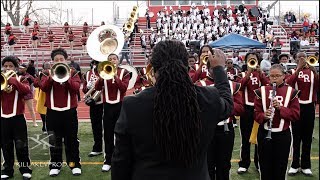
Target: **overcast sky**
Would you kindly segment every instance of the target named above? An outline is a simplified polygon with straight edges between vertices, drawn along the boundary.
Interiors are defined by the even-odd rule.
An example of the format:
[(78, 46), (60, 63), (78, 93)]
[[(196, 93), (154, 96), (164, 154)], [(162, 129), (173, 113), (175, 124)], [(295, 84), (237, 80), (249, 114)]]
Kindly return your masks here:
[[(71, 23), (73, 18), (74, 21), (80, 16), (83, 17), (83, 21), (87, 21), (90, 25), (93, 19), (94, 24), (100, 24), (101, 21), (105, 21), (107, 23), (111, 23), (113, 20), (113, 15), (117, 12), (113, 10), (115, 2), (119, 8), (119, 18), (127, 18), (131, 10), (133, 5), (137, 5), (137, 1), (66, 1), (57, 0), (55, 1), (36, 1), (34, 2), (37, 7), (51, 7), (49, 5), (62, 3), (61, 8), (69, 11), (69, 22)], [(307, 1), (302, 0), (298, 1), (280, 1), (281, 9), (282, 12), (291, 11), (295, 11), (298, 19), (299, 6), (300, 4), (300, 17), (303, 17), (304, 12), (308, 12), (312, 15), (311, 20), (318, 19), (319, 7), (319, 1), (313, 0)], [(144, 15), (145, 11), (146, 5), (145, 1), (138, 1), (138, 3), (140, 6), (140, 15)], [(278, 16), (279, 12), (279, 4), (278, 2), (274, 9), (273, 8), (270, 13), (272, 17), (274, 15)], [(265, 6), (275, 1), (260, 1), (261, 5)], [(71, 12), (71, 8), (73, 13), (73, 17), (72, 18)], [(65, 21), (67, 20), (65, 12)]]

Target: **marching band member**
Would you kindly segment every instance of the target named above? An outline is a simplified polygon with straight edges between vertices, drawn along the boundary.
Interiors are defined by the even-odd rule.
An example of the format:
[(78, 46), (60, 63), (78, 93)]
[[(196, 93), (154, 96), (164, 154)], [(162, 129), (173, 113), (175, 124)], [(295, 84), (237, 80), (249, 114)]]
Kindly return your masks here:
[[(240, 81), (241, 85), (241, 89), (245, 105), (245, 113), (240, 117), (240, 121), (241, 141), (242, 142), (241, 146), (241, 150), (239, 166), (237, 173), (240, 174), (246, 173), (249, 167), (251, 162), (250, 157), (250, 143), (249, 141), (253, 125), (254, 119), (254, 90), (258, 88), (262, 85), (268, 84), (268, 80), (264, 74), (261, 71), (259, 67), (259, 61), (258, 56), (255, 52), (246, 53), (245, 60), (247, 64), (249, 60), (253, 59), (257, 60), (255, 68), (246, 67), (248, 68), (247, 72), (242, 72), (242, 77), (243, 77)], [(259, 169), (258, 164), (257, 150), (255, 147), (255, 153), (254, 160), (256, 168)]]
[(42, 72), (41, 71), (38, 76), (39, 77), (36, 77), (34, 82), (34, 86), (36, 89), (35, 98), (37, 102), (36, 105), (36, 111), (39, 113), (43, 124), (42, 129), (43, 134), (47, 134), (46, 121), (46, 117), (47, 109), (45, 105), (46, 97), (46, 93), (41, 90), (39, 84), (40, 81), (42, 76), (42, 73), (43, 72), (50, 70), (50, 63), (45, 61), (42, 67)]
[(189, 55), (188, 61), (189, 67), (189, 74), (190, 78), (192, 78), (198, 68), (198, 64), (196, 64), (196, 57), (192, 55)]
[[(258, 151), (259, 157), (260, 179), (263, 180), (269, 180), (273, 179), (282, 180), (286, 180), (286, 173), (291, 143), (291, 137), (290, 122), (293, 122), (299, 119), (299, 113), (300, 109), (297, 96), (299, 91), (296, 90), (284, 83), (285, 73), (284, 67), (279, 64), (274, 64), (270, 70), (270, 86), (262, 86), (258, 89), (254, 91), (256, 96), (254, 101), (255, 107), (255, 121), (260, 124), (258, 132)], [(276, 94), (273, 94), (273, 83), (277, 84), (274, 88)]]
[[(102, 124), (103, 106), (103, 102), (101, 97), (102, 93), (101, 92), (100, 98), (96, 101), (98, 102), (91, 101), (91, 103), (86, 99), (86, 104), (90, 106), (90, 117), (92, 129), (94, 140), (94, 144), (92, 150), (89, 154), (88, 157), (93, 157), (102, 154)], [(97, 70), (99, 62), (100, 61), (97, 61), (93, 60), (90, 64), (91, 69), (90, 70), (86, 72), (85, 81), (83, 85), (83, 93), (87, 93), (90, 89), (94, 88), (96, 82), (99, 78), (99, 74)], [(92, 95), (96, 92), (94, 91), (88, 96), (94, 96)], [(86, 97), (84, 98), (89, 98), (90, 97)]]
[(133, 93), (133, 94), (137, 94), (143, 90), (147, 87), (150, 87), (149, 82), (146, 76), (146, 68), (144, 67), (138, 70), (138, 75), (134, 86), (135, 90)]
[(199, 60), (199, 68), (197, 68), (194, 74), (191, 78), (194, 83), (197, 82), (197, 81), (207, 77), (208, 72), (207, 70), (207, 66), (203, 61), (204, 58), (207, 54), (209, 50), (212, 54), (214, 53), (212, 49), (209, 45), (204, 45), (200, 48), (199, 55), (200, 59)]
[(240, 80), (239, 78), (239, 74), (238, 76), (239, 72), (238, 69), (234, 67), (233, 62), (233, 60), (231, 59), (227, 59), (226, 64), (226, 69), (227, 75), (229, 80), (237, 82)]
[[(301, 166), (302, 173), (308, 176), (312, 176), (310, 156), (312, 137), (314, 127), (315, 115), (315, 106), (317, 99), (317, 91), (319, 87), (319, 75), (314, 67), (306, 63), (307, 54), (303, 52), (296, 53), (297, 67), (295, 73), (288, 77), (287, 76), (286, 82), (291, 86), (295, 88), (300, 91), (299, 101), (300, 105), (300, 120), (296, 122), (292, 123), (293, 145), (293, 160), (288, 175), (295, 175), (298, 171)], [(301, 164), (300, 163), (300, 145), (302, 141)]]
[[(24, 180), (31, 179), (32, 170), (30, 168), (30, 163), (28, 147), (28, 140), (27, 127), (26, 120), (24, 116), (25, 105), (24, 100), (24, 96), (30, 93), (30, 87), (27, 80), (22, 76), (17, 76), (15, 75), (8, 79), (8, 87), (1, 91), (1, 146), (4, 159), (3, 169), (1, 172), (1, 179), (8, 179), (14, 176), (14, 146), (16, 150), (16, 154), (19, 164), (19, 170), (22, 175)], [(16, 57), (12, 56), (6, 56), (2, 61), (2, 66), (6, 72), (11, 71), (17, 72), (18, 64)]]
[(105, 147), (105, 157), (104, 164), (101, 171), (105, 172), (109, 171), (111, 167), (111, 159), (114, 149), (114, 127), (117, 120), (119, 116), (121, 109), (123, 98), (126, 94), (126, 93), (130, 78), (130, 75), (128, 71), (124, 69), (118, 67), (119, 63), (119, 57), (115, 54), (110, 54), (108, 57), (108, 61), (112, 62), (117, 68), (117, 71), (113, 79), (105, 80), (100, 77), (98, 81), (96, 82), (95, 87), (96, 90), (104, 90), (103, 101), (103, 106), (104, 110), (103, 117), (104, 139)]
[[(231, 167), (231, 161), (235, 135), (233, 126), (232, 117), (236, 116), (240, 116), (244, 111), (243, 103), (241, 95), (239, 92), (241, 84), (229, 80), (230, 89), (233, 96), (233, 105), (234, 107), (233, 112), (228, 119), (220, 121), (217, 125), (215, 133), (214, 138), (208, 148), (207, 157), (209, 175), (212, 180), (216, 179), (219, 180), (225, 180), (229, 179), (229, 174)], [(214, 75), (211, 68), (209, 71), (207, 78), (197, 81), (195, 85), (204, 86), (214, 86)], [(206, 66), (210, 67), (210, 62), (208, 62)]]
[[(79, 77), (75, 72), (75, 70), (71, 69), (70, 78), (66, 82), (62, 83), (54, 81), (52, 77), (48, 72), (44, 72), (45, 75), (41, 76), (40, 87), (41, 90), (46, 93), (46, 100), (45, 104), (47, 108), (47, 130), (49, 135), (50, 153), (50, 163), (49, 167), (50, 171), (49, 176), (57, 176), (60, 172), (63, 163), (62, 156), (62, 139), (64, 139), (66, 158), (67, 163), (71, 170), (73, 175), (81, 175), (81, 168), (79, 152), (78, 127), (77, 107), (78, 103), (77, 98), (77, 93), (79, 90), (81, 81)], [(51, 57), (54, 63), (66, 63), (66, 59), (68, 58), (67, 52), (61, 48), (51, 51)]]

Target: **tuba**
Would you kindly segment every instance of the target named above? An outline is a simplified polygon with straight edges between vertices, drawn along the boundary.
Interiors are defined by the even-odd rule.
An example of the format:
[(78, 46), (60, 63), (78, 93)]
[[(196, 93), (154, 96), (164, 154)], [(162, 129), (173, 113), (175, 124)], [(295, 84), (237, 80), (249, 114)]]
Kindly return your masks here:
[(112, 54), (119, 54), (121, 51), (123, 47), (124, 43), (124, 35), (122, 31), (117, 26), (113, 25), (104, 25), (97, 28), (92, 32), (88, 38), (87, 43), (87, 51), (90, 57), (95, 60), (100, 62), (105, 61), (106, 61), (109, 55)]
[(254, 69), (258, 66), (258, 60), (255, 58), (250, 58), (249, 60), (248, 58), (247, 65), (248, 67)]
[(1, 80), (1, 91), (10, 92), (12, 90), (12, 86), (9, 86), (8, 84), (8, 80), (13, 76), (17, 74), (12, 70), (8, 70), (10, 71), (3, 72), (5, 73), (1, 72), (0, 82)]
[(71, 75), (71, 70), (69, 66), (67, 64), (63, 63), (57, 63), (53, 65), (50, 71), (51, 76), (52, 74), (52, 79), (57, 82), (62, 83), (66, 82), (70, 77)]
[(316, 56), (312, 55), (313, 56), (308, 56), (306, 60), (306, 61), (308, 64), (308, 65), (312, 66), (316, 66), (318, 63), (318, 58)]

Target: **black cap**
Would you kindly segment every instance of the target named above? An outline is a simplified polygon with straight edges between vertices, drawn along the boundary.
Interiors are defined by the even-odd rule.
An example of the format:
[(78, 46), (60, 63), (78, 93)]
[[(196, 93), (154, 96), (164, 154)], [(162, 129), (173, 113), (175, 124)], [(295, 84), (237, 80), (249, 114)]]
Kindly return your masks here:
[(289, 59), (289, 55), (287, 54), (280, 54), (279, 56), (279, 60), (280, 59), (285, 56)]
[(21, 69), (27, 68), (27, 65), (26, 64), (22, 64), (18, 67)]

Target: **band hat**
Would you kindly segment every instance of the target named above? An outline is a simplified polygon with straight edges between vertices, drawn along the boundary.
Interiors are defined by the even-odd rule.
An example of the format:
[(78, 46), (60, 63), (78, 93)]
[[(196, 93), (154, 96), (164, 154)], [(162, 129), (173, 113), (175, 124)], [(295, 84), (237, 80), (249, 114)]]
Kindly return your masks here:
[(23, 69), (27, 68), (27, 65), (26, 64), (22, 64), (18, 67), (21, 69)]

